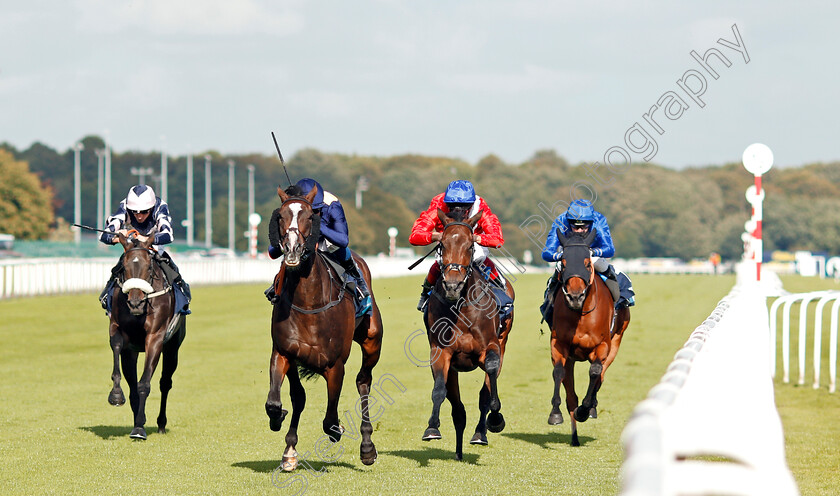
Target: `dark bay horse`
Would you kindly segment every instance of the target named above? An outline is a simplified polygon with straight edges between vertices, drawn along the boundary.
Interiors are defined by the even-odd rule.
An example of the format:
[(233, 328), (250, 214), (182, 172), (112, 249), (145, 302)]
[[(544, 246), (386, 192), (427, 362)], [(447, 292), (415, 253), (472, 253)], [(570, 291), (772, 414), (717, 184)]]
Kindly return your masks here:
[[(432, 394), (433, 409), (423, 440), (441, 439), (439, 413), (444, 397), (450, 401), (456, 436), (456, 460), (463, 460), (463, 435), (466, 424), (466, 410), (460, 398), (458, 373), (472, 371), (479, 367), (485, 371), (485, 380), (479, 394), (479, 421), (470, 444), (488, 445), (486, 434), (488, 429), (493, 433), (501, 432), (505, 425), (497, 389), (497, 380), (500, 373), (507, 339), (512, 326), (513, 314), (501, 325), (498, 306), (489, 284), (479, 272), (473, 268), (474, 228), (482, 215), (482, 211), (465, 221), (457, 220), (438, 209), (438, 216), (444, 225), (440, 243), (442, 273), (435, 286), (424, 321), (430, 345), (430, 366), (434, 382)], [(515, 295), (512, 287), (508, 282), (506, 292), (512, 301)]]
[[(320, 217), (313, 214), (312, 203), (317, 190), (314, 186), (305, 196), (292, 196), (277, 188), (282, 204), (273, 220), (285, 258), (275, 280), (275, 292), (278, 297), (273, 310), (271, 323), (272, 349), (270, 364), (270, 388), (265, 406), (272, 431), (279, 431), (288, 412), (281, 407), (281, 386), (285, 377), (289, 378), (292, 413), (282, 464), (283, 470), (293, 471), (299, 462), (296, 447), (298, 440), (297, 430), (301, 413), (305, 405), (305, 391), (301, 383), (298, 366), (306, 373), (318, 373), (326, 379), (328, 400), (322, 428), (332, 442), (338, 442), (345, 429), (339, 424), (338, 403), (352, 342), (356, 341), (362, 350), (362, 366), (355, 380), (360, 397), (361, 433), (360, 459), (366, 465), (374, 464), (378, 453), (371, 439), (372, 428), (368, 410), (368, 398), (371, 392), (372, 370), (379, 360), (383, 333), (381, 314), (374, 299), (371, 313), (355, 318), (354, 296), (344, 289), (316, 247)], [(371, 290), (370, 270), (361, 258), (356, 257), (356, 261)]]
[[(554, 393), (552, 399), (552, 408), (548, 422), (553, 425), (562, 424), (563, 418), (559, 406), (561, 401), (559, 388), (562, 381), (566, 391), (566, 406), (571, 418), (572, 430), (572, 446), (580, 446), (576, 423), (585, 421), (596, 413), (597, 393), (602, 385), (607, 368), (615, 359), (624, 331), (629, 323), (629, 309), (623, 306), (615, 316), (614, 302), (609, 289), (594, 269), (590, 256), (590, 246), (596, 234), (593, 229), (585, 235), (573, 232), (569, 238), (558, 231), (558, 238), (563, 248), (563, 254), (561, 259), (560, 284), (554, 300), (554, 312), (551, 324), (551, 356), (553, 364)], [(580, 406), (574, 387), (574, 365), (576, 361), (590, 361), (589, 384), (586, 394)]]
[[(129, 398), (134, 417), (134, 426), (130, 434), (131, 438), (145, 440), (147, 436), (144, 426), (146, 420), (145, 411), (146, 401), (150, 393), (152, 377), (161, 356), (163, 360), (162, 375), (160, 381), (161, 399), (160, 410), (157, 422), (159, 433), (164, 433), (167, 422), (166, 407), (169, 392), (172, 386), (172, 378), (178, 363), (178, 352), (186, 332), (185, 315), (175, 314), (175, 298), (171, 284), (166, 279), (152, 248), (156, 230), (151, 231), (144, 242), (136, 238), (127, 238), (121, 233), (116, 234), (125, 251), (121, 258), (123, 272), (113, 293), (109, 332), (114, 361), (112, 376), (113, 386), (108, 398), (110, 404), (117, 406), (125, 404), (125, 397), (120, 386), (120, 358), (124, 375), (130, 389)], [(137, 367), (138, 353), (144, 351), (145, 357), (142, 376), (137, 380)]]

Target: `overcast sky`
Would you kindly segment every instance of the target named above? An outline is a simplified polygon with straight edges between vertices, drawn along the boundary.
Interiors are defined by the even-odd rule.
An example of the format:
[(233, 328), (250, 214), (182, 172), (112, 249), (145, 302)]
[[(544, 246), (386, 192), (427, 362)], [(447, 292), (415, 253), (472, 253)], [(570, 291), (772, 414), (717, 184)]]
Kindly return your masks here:
[[(23, 150), (37, 140), (62, 151), (89, 134), (107, 135), (116, 151), (164, 149), (176, 155), (213, 149), (225, 153), (274, 153), (269, 131), (275, 131), (285, 156), (308, 146), (327, 152), (383, 156), (411, 153), (462, 158), (472, 164), (491, 153), (510, 163), (522, 163), (538, 150), (553, 149), (573, 163), (601, 161), (610, 147), (619, 146), (637, 163), (646, 160), (676, 168), (739, 161), (745, 146), (762, 141), (774, 151), (776, 165), (786, 166), (840, 159), (840, 78), (838, 2), (728, 1), (616, 1), (584, 2), (483, 0), (479, 1), (397, 0), (316, 1), (296, 0), (33, 0), (0, 2), (0, 138)], [(713, 47), (731, 63), (729, 67), (713, 52), (707, 61), (717, 80), (689, 54), (693, 50), (702, 56)], [(638, 122), (639, 128), (626, 144), (625, 134)], [(701, 92), (702, 107), (686, 91)], [(643, 130), (657, 145), (647, 146)]]

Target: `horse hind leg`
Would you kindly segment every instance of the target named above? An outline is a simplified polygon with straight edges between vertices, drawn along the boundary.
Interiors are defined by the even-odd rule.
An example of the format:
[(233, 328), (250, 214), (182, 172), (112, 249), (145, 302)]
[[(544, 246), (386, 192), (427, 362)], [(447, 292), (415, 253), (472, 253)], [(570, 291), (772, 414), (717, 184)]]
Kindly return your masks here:
[(301, 383), (296, 367), (290, 367), (288, 374), (290, 389), (290, 395), (292, 406), (292, 416), (290, 422), (289, 429), (285, 437), (286, 445), (282, 461), (281, 466), (284, 471), (294, 471), (298, 464), (298, 454), (296, 451), (296, 445), (298, 441), (297, 431), (300, 418), (305, 406), (306, 398), (305, 391)]
[(497, 381), (501, 368), (501, 358), (495, 350), (491, 350), (487, 354), (485, 361), (485, 371), (490, 384), (490, 413), (487, 419), (487, 427), (491, 432), (496, 433), (502, 432), (505, 426), (505, 421), (503, 416), (500, 412), (501, 404), (498, 393)]
[(361, 417), (360, 431), (362, 436), (360, 447), (360, 459), (364, 465), (371, 465), (377, 460), (377, 452), (371, 436), (373, 430), (370, 418), (368, 401), (371, 389), (372, 379), (372, 370), (379, 360), (382, 334), (380, 322), (373, 337), (362, 341), (360, 344), (362, 352), (362, 366), (356, 378), (357, 389), (360, 395)]
[(167, 418), (166, 411), (169, 391), (172, 389), (172, 378), (177, 367), (178, 363), (178, 343), (173, 346), (174, 341), (170, 341), (164, 348), (162, 356), (162, 372), (160, 381), (161, 401), (159, 414), (157, 418), (158, 432), (162, 434), (166, 433)]
[(125, 404), (126, 400), (120, 384), (121, 380), (120, 368), (120, 357), (121, 351), (124, 345), (122, 335), (117, 331), (112, 330), (110, 338), (110, 344), (113, 354), (113, 367), (111, 379), (113, 384), (112, 389), (109, 393), (108, 400), (109, 404), (116, 406), (121, 406)]
[(331, 442), (335, 443), (339, 442), (345, 429), (339, 424), (338, 405), (342, 388), (345, 371), (343, 362), (339, 361), (333, 367), (326, 369), (324, 374), (327, 384), (327, 406), (325, 416), (323, 422), (323, 432), (329, 436)]

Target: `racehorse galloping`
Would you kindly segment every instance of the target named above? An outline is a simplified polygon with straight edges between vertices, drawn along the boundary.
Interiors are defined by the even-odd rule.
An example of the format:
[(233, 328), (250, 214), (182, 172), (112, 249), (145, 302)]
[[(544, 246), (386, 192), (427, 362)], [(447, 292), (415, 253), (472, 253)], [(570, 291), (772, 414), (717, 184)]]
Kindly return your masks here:
[[(558, 231), (558, 238), (563, 248), (560, 275), (560, 286), (555, 296), (554, 311), (551, 327), (551, 354), (553, 365), (554, 393), (552, 399), (552, 408), (548, 422), (553, 425), (563, 423), (563, 417), (560, 408), (560, 383), (564, 385), (566, 392), (566, 403), (572, 425), (572, 446), (580, 446), (576, 423), (585, 421), (596, 413), (597, 393), (603, 382), (606, 371), (615, 358), (624, 332), (629, 323), (629, 309), (622, 307), (614, 318), (615, 307), (609, 289), (593, 269), (589, 248), (597, 232), (593, 230), (584, 236), (578, 233), (566, 237)], [(590, 361), (588, 390), (580, 406), (574, 387), (574, 367), (575, 361)]]
[[(360, 401), (362, 421), (359, 430), (362, 436), (360, 451), (361, 461), (368, 466), (376, 461), (377, 453), (371, 438), (372, 429), (368, 409), (368, 398), (371, 392), (372, 371), (380, 356), (383, 329), (380, 312), (374, 299), (371, 312), (356, 319), (353, 295), (345, 290), (333, 270), (316, 249), (320, 219), (313, 214), (312, 205), (317, 190), (314, 186), (306, 196), (290, 196), (278, 187), (282, 205), (272, 219), (285, 257), (275, 280), (275, 292), (278, 297), (272, 312), (272, 352), (270, 364), (270, 388), (265, 406), (272, 431), (279, 431), (288, 412), (281, 407), (281, 386), (285, 377), (289, 377), (292, 414), (282, 464), (283, 470), (293, 471), (298, 463), (296, 448), (299, 419), (305, 404), (305, 392), (300, 380), (298, 368), (323, 375), (327, 383), (328, 402), (322, 428), (332, 442), (338, 442), (345, 429), (339, 424), (338, 403), (352, 342), (356, 341), (362, 349), (362, 366), (356, 378)], [(364, 261), (356, 256), (357, 264), (371, 289), (370, 272)]]
[[(466, 410), (460, 398), (458, 373), (471, 371), (479, 367), (485, 371), (485, 380), (479, 394), (480, 417), (470, 444), (487, 445), (486, 431), (501, 432), (505, 425), (497, 389), (497, 379), (500, 373), (507, 339), (512, 325), (513, 314), (500, 326), (499, 309), (490, 287), (478, 270), (473, 270), (473, 230), (484, 212), (480, 212), (465, 221), (457, 220), (438, 209), (438, 216), (444, 226), (440, 243), (442, 275), (435, 286), (424, 321), (430, 345), (430, 366), (434, 381), (432, 393), (433, 408), (423, 440), (441, 439), (439, 413), (444, 397), (450, 400), (456, 435), (456, 459), (463, 460), (463, 434), (466, 423)], [(507, 284), (506, 292), (513, 301), (514, 295), (512, 286)]]
[[(169, 392), (172, 386), (172, 378), (178, 363), (178, 351), (186, 332), (185, 315), (175, 314), (175, 299), (170, 282), (166, 280), (163, 270), (155, 259), (153, 247), (156, 229), (149, 233), (145, 241), (126, 237), (118, 231), (117, 236), (125, 251), (121, 259), (123, 275), (114, 289), (109, 331), (114, 360), (112, 376), (113, 386), (108, 399), (110, 404), (120, 406), (126, 402), (120, 383), (120, 358), (124, 375), (130, 391), (129, 398), (134, 416), (134, 427), (130, 434), (131, 438), (146, 440), (145, 426), (145, 411), (146, 401), (150, 393), (152, 376), (162, 355), (163, 361), (162, 375), (160, 380), (161, 402), (157, 424), (159, 433), (164, 433), (167, 422), (166, 407)], [(143, 372), (138, 383), (137, 376), (137, 358), (140, 351), (146, 351)]]

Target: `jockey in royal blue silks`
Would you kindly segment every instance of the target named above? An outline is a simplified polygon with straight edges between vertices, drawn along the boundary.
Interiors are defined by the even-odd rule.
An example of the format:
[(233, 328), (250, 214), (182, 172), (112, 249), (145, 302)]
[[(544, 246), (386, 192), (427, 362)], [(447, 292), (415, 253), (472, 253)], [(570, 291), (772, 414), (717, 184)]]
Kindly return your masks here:
[[(343, 207), (337, 197), (328, 191), (324, 191), (322, 187), (315, 179), (305, 178), (300, 180), (289, 189), (299, 192), (297, 194), (304, 195), (316, 186), (317, 192), (312, 204), (313, 212), (321, 214), (320, 235), (317, 245), (318, 250), (342, 267), (347, 275), (355, 279), (357, 306), (356, 316), (360, 316), (370, 312), (372, 307), (371, 296), (365, 280), (362, 276), (349, 248), (349, 231)], [(283, 254), (279, 246), (270, 246), (268, 251), (271, 258), (277, 258)], [(270, 301), (274, 300), (274, 286), (265, 292)]]
[[(575, 200), (568, 209), (557, 217), (552, 224), (542, 254), (543, 261), (552, 262), (557, 262), (561, 259), (563, 251), (558, 239), (558, 229), (561, 235), (567, 236), (573, 232), (585, 234), (594, 228), (596, 235), (590, 247), (592, 258), (593, 268), (601, 275), (611, 292), (617, 308), (634, 305), (634, 295), (632, 284), (627, 276), (621, 272), (617, 273), (607, 259), (615, 255), (615, 248), (611, 236), (609, 227), (605, 216), (593, 208), (592, 203), (587, 200)], [(559, 273), (556, 269), (549, 279), (541, 312), (548, 322), (550, 318), (552, 302), (550, 301), (559, 280)]]
[[(121, 232), (126, 237), (131, 229), (144, 237), (156, 227), (154, 246), (157, 256), (155, 257), (175, 291), (177, 311), (183, 314), (190, 314), (189, 305), (191, 294), (189, 285), (183, 280), (177, 267), (162, 246), (173, 242), (173, 237), (168, 204), (156, 195), (153, 189), (146, 185), (136, 185), (130, 189), (126, 198), (120, 203), (116, 212), (106, 220), (106, 231), (100, 235), (100, 242), (110, 245), (120, 242), (116, 232)], [(113, 289), (122, 266), (122, 255), (117, 264), (112, 270), (111, 277), (100, 296), (100, 301), (104, 309), (110, 313)]]

